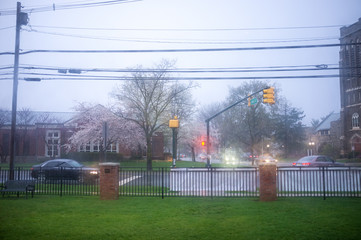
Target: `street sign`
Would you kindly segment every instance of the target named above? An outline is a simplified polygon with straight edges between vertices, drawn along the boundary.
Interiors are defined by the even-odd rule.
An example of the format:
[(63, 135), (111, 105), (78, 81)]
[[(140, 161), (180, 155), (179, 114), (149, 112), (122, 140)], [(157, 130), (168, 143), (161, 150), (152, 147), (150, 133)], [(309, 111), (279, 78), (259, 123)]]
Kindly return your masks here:
[(253, 98), (250, 100), (250, 104), (253, 105), (257, 103), (258, 102), (257, 98)]

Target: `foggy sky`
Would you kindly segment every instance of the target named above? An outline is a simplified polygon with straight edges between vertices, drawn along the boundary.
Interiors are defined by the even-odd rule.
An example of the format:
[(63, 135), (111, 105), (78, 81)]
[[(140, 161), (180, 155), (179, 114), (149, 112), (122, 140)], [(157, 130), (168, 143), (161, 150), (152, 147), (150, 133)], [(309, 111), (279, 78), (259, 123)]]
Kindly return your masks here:
[[(57, 10), (58, 5), (79, 3), (75, 0), (47, 1), (23, 0), (24, 10), (34, 9), (29, 15), (29, 23), (21, 32), (20, 46), (21, 50), (46, 49), (98, 50), (173, 49), (223, 48), (300, 45), (339, 43), (339, 26), (354, 24), (361, 16), (361, 0), (340, 0), (266, 1), (256, 0), (252, 1), (160, 0), (147, 0), (100, 7)], [(213, 52), (167, 53), (71, 54), (49, 53), (35, 53), (20, 56), (20, 65), (76, 68), (131, 68), (141, 64), (144, 68), (152, 67), (163, 59), (174, 60), (176, 68), (223, 68), (319, 65), (326, 64), (330, 66), (339, 62), (339, 47), (290, 50), (240, 51)], [(94, 81), (44, 80), (40, 82), (31, 82), (19, 81), (18, 96), (18, 109), (25, 107), (40, 111), (72, 111), (77, 102), (87, 102), (107, 104), (111, 101), (109, 95), (117, 81)], [(269, 81), (282, 89), (281, 95), (287, 99), (292, 106), (302, 109), (306, 114), (305, 123), (309, 123), (311, 119), (318, 119), (333, 111), (340, 112), (339, 78), (322, 78), (320, 79), (286, 79)], [(198, 80), (200, 87), (194, 90), (194, 96), (199, 106), (224, 100), (228, 95), (228, 88), (241, 85), (244, 80)], [(0, 15), (0, 52), (15, 51), (15, 15)], [(293, 75), (338, 74), (338, 71), (310, 72), (290, 72), (214, 74), (209, 73), (189, 74), (175, 73), (175, 77), (188, 76), (198, 77), (221, 76), (236, 76), (247, 77)], [(12, 80), (0, 80), (0, 108), (11, 110), (12, 90)], [(1, 0), (0, 5), (0, 12), (16, 9), (16, 2), (11, 0)], [(13, 55), (0, 56), (0, 67), (14, 65)], [(55, 2), (55, 11), (36, 12), (42, 6), (52, 6)], [(0, 70), (0, 74), (12, 72), (12, 70)], [(83, 29), (66, 29), (53, 27), (70, 27)], [(46, 73), (58, 74), (56, 71)], [(100, 2), (94, 0), (84, 2)], [(93, 30), (96, 28), (109, 30)], [(1, 77), (13, 77), (7, 75)]]

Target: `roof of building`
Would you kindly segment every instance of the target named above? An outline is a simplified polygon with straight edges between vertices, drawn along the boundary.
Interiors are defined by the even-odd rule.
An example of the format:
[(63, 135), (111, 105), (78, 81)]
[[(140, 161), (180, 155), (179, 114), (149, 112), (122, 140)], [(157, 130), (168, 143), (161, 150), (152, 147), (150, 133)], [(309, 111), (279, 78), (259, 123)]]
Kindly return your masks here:
[(331, 127), (331, 122), (332, 122), (336, 121), (340, 119), (340, 113), (333, 113), (329, 114), (316, 128), (315, 131), (317, 132), (323, 130), (329, 130)]
[[(18, 111), (17, 114), (16, 119), (17, 125), (25, 125), (46, 124), (62, 124), (70, 120), (75, 117), (77, 113), (75, 112), (55, 112), (35, 111)], [(10, 125), (11, 123), (11, 111), (7, 111), (7, 113), (8, 117), (7, 117), (5, 122), (3, 123), (6, 125)]]

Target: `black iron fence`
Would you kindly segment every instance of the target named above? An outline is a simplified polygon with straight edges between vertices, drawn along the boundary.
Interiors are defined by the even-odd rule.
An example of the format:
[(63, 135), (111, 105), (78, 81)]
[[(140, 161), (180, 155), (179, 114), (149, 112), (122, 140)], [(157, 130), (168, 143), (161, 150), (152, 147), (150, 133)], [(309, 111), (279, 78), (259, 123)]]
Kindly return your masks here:
[(250, 197), (255, 197), (259, 196), (258, 187), (258, 168), (170, 168), (160, 168), (149, 171), (145, 169), (127, 168), (120, 168), (120, 195), (129, 196), (139, 195), (168, 197), (173, 196), (205, 196)]
[[(119, 171), (119, 192), (120, 196), (141, 196), (170, 197), (188, 196), (197, 197), (259, 197), (259, 172), (257, 168), (155, 168), (150, 172), (146, 168), (126, 167), (121, 167)], [(277, 189), (279, 197), (361, 197), (361, 167), (322, 167), (318, 168), (300, 167), (279, 167), (277, 170)], [(36, 186), (35, 195), (99, 195), (99, 178), (87, 178), (90, 172), (84, 171), (80, 171), (78, 179), (69, 179), (62, 177), (58, 178), (33, 178), (29, 169), (16, 168), (14, 174), (16, 180), (36, 180)], [(0, 168), (0, 185), (3, 185), (9, 178), (9, 169)]]
[[(66, 195), (99, 195), (99, 178), (89, 178), (90, 174), (90, 170), (81, 170), (77, 171), (77, 178), (69, 178), (69, 175), (67, 175), (65, 170), (59, 168), (59, 173), (50, 173), (45, 176), (37, 176), (37, 178), (32, 178), (31, 170), (22, 168), (14, 168), (14, 180), (35, 180), (35, 195), (57, 195), (61, 196)], [(0, 186), (4, 184), (9, 178), (10, 174), (10, 170), (6, 169), (0, 168)]]
[(321, 196), (325, 199), (327, 197), (361, 197), (361, 168), (357, 167), (320, 167), (316, 168), (302, 167), (294, 167), (290, 168), (278, 168), (277, 175), (278, 196), (283, 197), (304, 196), (317, 197)]

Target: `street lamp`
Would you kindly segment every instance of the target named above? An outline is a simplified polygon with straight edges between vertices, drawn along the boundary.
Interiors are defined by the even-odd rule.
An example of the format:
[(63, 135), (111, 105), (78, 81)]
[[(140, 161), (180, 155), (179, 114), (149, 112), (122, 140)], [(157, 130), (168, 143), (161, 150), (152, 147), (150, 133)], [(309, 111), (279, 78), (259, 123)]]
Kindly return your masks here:
[(313, 148), (315, 144), (315, 142), (311, 141), (309, 143), (309, 148), (311, 149), (308, 149), (308, 156), (314, 155), (313, 154)]
[(172, 130), (173, 134), (173, 162), (172, 166), (174, 167), (176, 166), (177, 152), (177, 130), (179, 127), (179, 121), (177, 117), (178, 116), (174, 116), (174, 119), (169, 120), (169, 126)]

